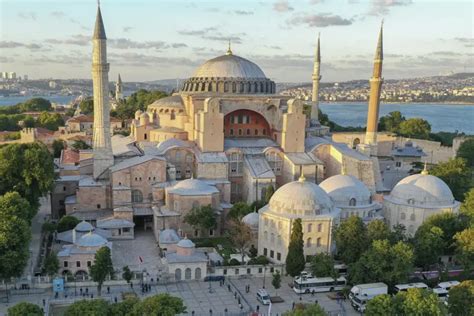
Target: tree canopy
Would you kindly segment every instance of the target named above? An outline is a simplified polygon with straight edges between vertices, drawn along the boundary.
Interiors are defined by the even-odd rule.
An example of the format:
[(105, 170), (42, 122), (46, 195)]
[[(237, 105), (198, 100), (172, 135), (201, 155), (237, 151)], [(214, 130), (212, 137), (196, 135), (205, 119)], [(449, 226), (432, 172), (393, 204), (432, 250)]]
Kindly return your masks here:
[(68, 306), (64, 314), (66, 316), (75, 316), (92, 315), (96, 316), (103, 315), (108, 315), (109, 309), (109, 303), (102, 299), (96, 299), (94, 300), (83, 300), (77, 301), (72, 304)]
[(440, 163), (430, 170), (430, 174), (438, 177), (444, 181), (448, 185), (452, 192), (456, 200), (463, 201), (464, 195), (472, 186), (471, 174), (471, 170), (468, 166), (466, 160), (462, 158), (453, 158), (448, 161)]
[(277, 270), (273, 273), (272, 278), (272, 285), (275, 289), (277, 291), (281, 286), (281, 275), (279, 270)]
[(448, 304), (448, 310), (451, 315), (462, 316), (470, 316), (474, 315), (474, 280), (467, 280), (462, 282), (460, 284), (450, 289), (449, 293)]
[(356, 216), (351, 216), (337, 227), (334, 233), (335, 240), (337, 247), (337, 252), (346, 264), (348, 264), (356, 262), (362, 254), (368, 247), (367, 234), (367, 229), (362, 220)]
[(83, 99), (80, 103), (79, 106), (81, 113), (87, 115), (93, 113), (94, 109), (94, 105), (93, 98), (91, 97)]
[(328, 314), (317, 304), (311, 304), (307, 305), (297, 304), (294, 310), (290, 311), (284, 313), (283, 316), (327, 316)]
[(50, 101), (43, 98), (33, 98), (17, 105), (18, 107), (20, 112), (29, 112), (33, 111), (38, 112), (49, 111), (52, 109)]
[(400, 111), (393, 111), (388, 114), (384, 116), (380, 117), (379, 121), (378, 130), (382, 131), (386, 131), (394, 133), (398, 133), (400, 126), (401, 123), (406, 120), (404, 116), (402, 115)]
[(466, 160), (467, 161), (467, 165), (471, 167), (472, 168), (474, 168), (474, 138), (470, 138), (461, 143), (460, 147), (458, 149), (456, 156), (458, 158), (462, 158)]
[(103, 282), (105, 281), (108, 276), (113, 276), (114, 272), (111, 255), (111, 250), (107, 247), (102, 247), (96, 252), (95, 256), (95, 260), (94, 264), (90, 268), (90, 274), (94, 282), (97, 282), (98, 294), (101, 295), (101, 291)]
[(121, 100), (113, 114), (117, 117), (123, 120), (133, 118), (136, 111), (139, 110), (145, 111), (147, 106), (155, 101), (164, 97), (168, 96), (165, 92), (161, 91), (148, 91), (144, 89), (141, 89), (136, 92), (132, 94), (125, 100)]
[(187, 213), (184, 217), (184, 221), (192, 226), (196, 229), (207, 230), (215, 228), (217, 224), (217, 221), (215, 211), (210, 204), (206, 206), (201, 206), (193, 209)]
[(37, 126), (45, 128), (52, 131), (57, 131), (60, 126), (64, 126), (64, 121), (61, 115), (58, 113), (42, 112), (39, 116), (36, 123)]
[(72, 147), (76, 150), (80, 150), (91, 149), (91, 145), (90, 147), (85, 141), (81, 140), (77, 140), (73, 143)]
[(8, 192), (0, 197), (0, 208), (1, 212), (5, 215), (16, 216), (27, 221), (28, 224), (34, 216), (35, 212), (30, 206), (27, 200), (21, 197), (18, 192)]
[(422, 225), (417, 230), (413, 240), (414, 246), (415, 260), (415, 264), (420, 267), (427, 269), (429, 266), (438, 262), (438, 258), (443, 254), (446, 248), (444, 237), (444, 233), (442, 229), (437, 226)]
[(399, 126), (399, 130), (398, 133), (403, 136), (408, 137), (422, 139), (429, 139), (430, 134), (431, 130), (431, 126), (426, 120), (419, 118), (411, 118), (401, 122)]
[(250, 206), (247, 203), (243, 202), (236, 202), (238, 203), (234, 203), (230, 210), (228, 214), (228, 217), (232, 219), (240, 219), (251, 212), (252, 212), (252, 210)]
[(313, 275), (317, 277), (330, 277), (337, 278), (337, 273), (334, 267), (335, 262), (331, 255), (324, 253), (314, 255), (311, 259), (311, 270)]
[(240, 220), (231, 220), (229, 227), (229, 236), (232, 242), (232, 245), (237, 248), (241, 255), (241, 263), (244, 264), (244, 260), (246, 252), (249, 248), (253, 238), (252, 232), (249, 226)]
[(53, 153), (53, 157), (55, 158), (59, 158), (63, 149), (65, 149), (66, 145), (64, 141), (59, 139), (55, 139), (52, 144)]
[(302, 219), (298, 218), (294, 220), (289, 243), (288, 249), (288, 253), (286, 259), (286, 269), (287, 273), (293, 277), (297, 276), (303, 271), (305, 266), (304, 247), (303, 235), (302, 226)]
[(455, 247), (456, 259), (462, 264), (464, 269), (467, 274), (474, 268), (474, 226), (457, 233), (454, 237), (455, 243)]
[(183, 303), (182, 299), (177, 297), (172, 296), (167, 293), (160, 294), (145, 298), (144, 300), (134, 306), (134, 315), (149, 316), (154, 316), (158, 315), (163, 316), (174, 316), (182, 313), (186, 313), (186, 307)]
[(44, 314), (43, 310), (38, 305), (26, 302), (20, 302), (13, 306), (8, 309), (8, 313), (7, 316), (43, 316)]
[(51, 252), (46, 258), (44, 263), (43, 272), (50, 276), (52, 276), (56, 275), (59, 269), (59, 261), (56, 253), (55, 252)]
[(461, 214), (466, 217), (469, 222), (470, 227), (474, 226), (474, 188), (472, 188), (465, 194), (465, 198), (464, 201), (461, 206), (460, 209)]
[(80, 220), (75, 217), (70, 215), (65, 215), (67, 216), (63, 216), (59, 221), (57, 225), (57, 230), (58, 232), (62, 232), (73, 229), (78, 223), (79, 225)]
[(373, 220), (367, 224), (367, 235), (368, 243), (371, 245), (373, 241), (378, 240), (383, 240), (385, 239), (390, 240), (391, 236), (391, 233), (389, 228), (386, 223), (382, 220)]

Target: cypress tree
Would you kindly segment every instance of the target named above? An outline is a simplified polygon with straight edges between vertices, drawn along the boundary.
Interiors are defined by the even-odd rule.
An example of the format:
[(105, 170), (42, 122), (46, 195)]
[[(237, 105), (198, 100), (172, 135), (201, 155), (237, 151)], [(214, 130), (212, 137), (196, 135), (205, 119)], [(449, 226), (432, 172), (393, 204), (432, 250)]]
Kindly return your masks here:
[(289, 246), (288, 247), (288, 254), (286, 258), (286, 269), (287, 273), (293, 277), (297, 276), (304, 270), (305, 264), (303, 235), (302, 226), (302, 222), (300, 218), (297, 218), (293, 223)]

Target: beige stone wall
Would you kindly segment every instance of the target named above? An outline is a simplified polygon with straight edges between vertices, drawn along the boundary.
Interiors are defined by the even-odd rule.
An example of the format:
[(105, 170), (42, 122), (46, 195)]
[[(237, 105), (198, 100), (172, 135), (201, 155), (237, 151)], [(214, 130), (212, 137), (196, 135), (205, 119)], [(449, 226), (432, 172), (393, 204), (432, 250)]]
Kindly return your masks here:
[(304, 152), (305, 128), (306, 115), (303, 112), (303, 104), (301, 100), (292, 99), (288, 101), (288, 112), (283, 115), (282, 133), (281, 140), (281, 146), (285, 152)]
[(122, 206), (127, 206), (131, 205), (131, 190), (129, 189), (114, 189), (112, 190), (113, 194), (113, 206), (114, 208)]
[(89, 211), (105, 209), (108, 207), (107, 202), (107, 190), (105, 186), (94, 186), (92, 187), (80, 187), (76, 194), (77, 202), (75, 206), (76, 210), (81, 211)]
[(202, 179), (227, 179), (228, 177), (228, 164), (219, 162), (213, 163), (206, 163), (198, 162), (196, 168), (196, 177)]
[(196, 131), (198, 145), (202, 152), (220, 152), (224, 151), (224, 135), (223, 131), (224, 115), (220, 111), (220, 106), (219, 99), (215, 98), (208, 98), (204, 104), (204, 109), (197, 114), (198, 120)]

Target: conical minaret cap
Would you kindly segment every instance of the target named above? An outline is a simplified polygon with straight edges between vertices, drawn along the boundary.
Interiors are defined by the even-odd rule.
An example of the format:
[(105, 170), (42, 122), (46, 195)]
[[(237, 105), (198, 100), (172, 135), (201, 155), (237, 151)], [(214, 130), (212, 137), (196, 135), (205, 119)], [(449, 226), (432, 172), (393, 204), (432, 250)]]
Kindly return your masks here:
[(318, 33), (318, 36), (316, 49), (315, 58), (315, 62), (319, 63), (321, 62), (320, 45), (320, 33)]
[(383, 60), (383, 21), (382, 19), (379, 35), (378, 40), (375, 57), (375, 60)]
[(122, 82), (120, 74), (118, 74), (118, 83), (121, 84), (122, 84)]
[(102, 17), (100, 7), (98, 4), (96, 19), (94, 31), (93, 39), (106, 39), (106, 35)]

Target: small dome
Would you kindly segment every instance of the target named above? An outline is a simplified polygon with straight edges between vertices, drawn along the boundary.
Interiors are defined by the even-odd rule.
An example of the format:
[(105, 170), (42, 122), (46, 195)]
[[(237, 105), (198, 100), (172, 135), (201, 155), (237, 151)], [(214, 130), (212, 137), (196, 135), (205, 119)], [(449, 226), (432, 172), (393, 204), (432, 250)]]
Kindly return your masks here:
[(135, 119), (138, 120), (143, 112), (141, 110), (137, 110), (135, 113)]
[(185, 237), (185, 238), (179, 241), (177, 245), (178, 247), (185, 248), (194, 248), (195, 246), (195, 244), (190, 240)]
[(74, 229), (78, 232), (89, 232), (94, 230), (94, 227), (89, 223), (85, 221), (82, 221), (76, 225)]
[(335, 175), (323, 181), (319, 185), (333, 200), (337, 206), (341, 205), (348, 206), (350, 202), (353, 198), (357, 205), (367, 205), (371, 204), (371, 194), (366, 185), (359, 180), (353, 176), (349, 175)]
[(172, 95), (174, 96), (170, 96), (163, 98), (157, 100), (148, 106), (148, 107), (157, 108), (163, 108), (161, 107), (168, 108), (177, 108), (181, 109), (184, 108), (183, 100), (182, 100), (181, 96), (177, 95)]
[(258, 65), (244, 58), (231, 54), (226, 54), (207, 61), (196, 70), (193, 76), (195, 78), (234, 78), (261, 79), (265, 79), (266, 77), (264, 73)]
[(314, 183), (306, 181), (303, 176), (300, 180), (288, 183), (279, 188), (273, 195), (269, 203), (269, 207), (271, 211), (279, 213), (303, 216), (308, 216), (326, 214), (332, 212), (334, 208), (334, 205), (327, 193)]
[(175, 186), (168, 190), (169, 193), (173, 193), (181, 195), (206, 195), (215, 193), (219, 192), (215, 186), (210, 185), (202, 180), (194, 179), (187, 179), (177, 183)]
[(242, 218), (242, 222), (251, 227), (252, 228), (258, 228), (259, 220), (259, 214), (256, 212), (251, 212)]
[(103, 246), (107, 244), (107, 240), (101, 236), (92, 232), (89, 232), (81, 237), (76, 243), (78, 246), (87, 247), (98, 247)]
[(439, 207), (451, 205), (455, 204), (456, 202), (450, 189), (445, 182), (440, 179), (439, 178), (425, 173), (426, 174), (416, 174), (407, 177), (398, 182), (386, 199), (398, 204), (412, 204), (426, 206)]
[(174, 229), (164, 229), (164, 230), (160, 232), (159, 238), (159, 242), (163, 244), (174, 244), (179, 242), (180, 240), (180, 238), (177, 233)]

